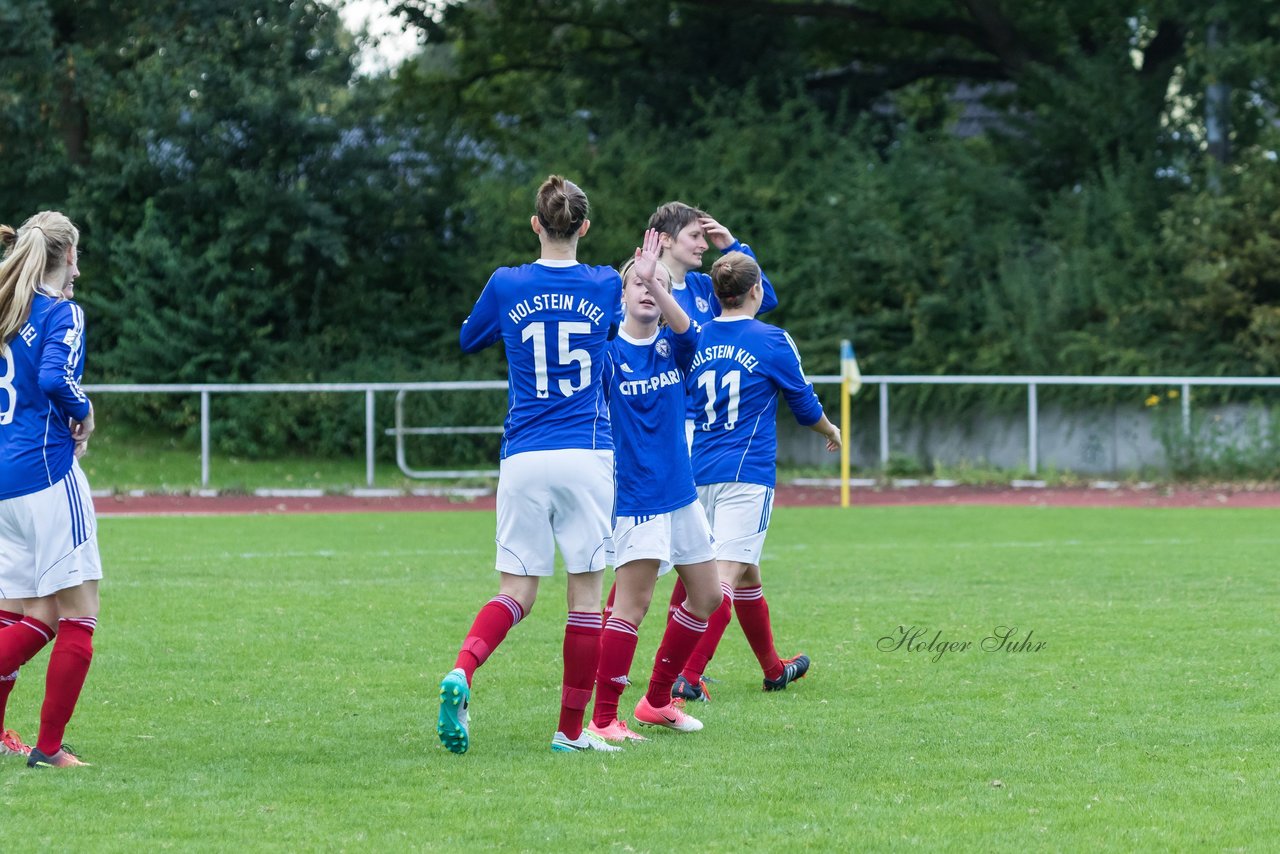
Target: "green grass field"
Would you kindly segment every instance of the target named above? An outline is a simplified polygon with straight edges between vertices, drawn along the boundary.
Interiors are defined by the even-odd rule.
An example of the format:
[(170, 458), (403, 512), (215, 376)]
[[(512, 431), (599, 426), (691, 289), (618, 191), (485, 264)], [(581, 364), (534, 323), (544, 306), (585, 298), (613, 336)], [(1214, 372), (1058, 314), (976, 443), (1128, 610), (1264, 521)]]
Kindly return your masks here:
[[(564, 576), (546, 583), (538, 605), (476, 677), (472, 751), (460, 757), (442, 751), (435, 739), (436, 688), (477, 608), (494, 592), (491, 513), (102, 519), (100, 537), (107, 573), (94, 668), (67, 737), (94, 768), (34, 773), (12, 758), (0, 779), (0, 805), (25, 847), (82, 851), (185, 850), (886, 850), (1273, 850), (1280, 835), (1275, 737), (1280, 654), (1275, 626), (1280, 515), (1276, 511), (939, 508), (777, 509), (763, 566), (780, 652), (807, 651), (815, 662), (809, 677), (779, 695), (761, 693), (759, 669), (734, 624), (713, 664), (715, 702), (695, 709), (707, 727), (693, 736), (661, 733), (616, 755), (552, 754), (564, 606)], [(34, 740), (45, 660), (42, 652), (17, 682), (6, 723)], [(644, 627), (624, 711), (638, 698), (659, 635), (660, 604)], [(902, 626), (973, 647), (944, 653), (891, 647)], [(981, 642), (1002, 625), (1045, 645), (1037, 651), (982, 651)]]

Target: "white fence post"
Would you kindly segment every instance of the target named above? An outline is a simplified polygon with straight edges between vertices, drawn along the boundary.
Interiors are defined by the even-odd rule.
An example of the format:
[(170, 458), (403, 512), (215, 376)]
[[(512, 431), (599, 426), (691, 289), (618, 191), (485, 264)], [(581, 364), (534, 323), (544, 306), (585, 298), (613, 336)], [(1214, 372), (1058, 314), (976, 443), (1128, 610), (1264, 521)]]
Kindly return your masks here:
[(210, 395), (208, 390), (200, 390), (201, 418), (201, 488), (207, 488), (209, 483), (209, 464), (210, 460), (209, 443), (209, 421)]
[(1038, 412), (1037, 385), (1033, 382), (1028, 382), (1028, 462), (1029, 472), (1033, 475), (1037, 473), (1038, 465)]
[(375, 480), (375, 404), (374, 391), (367, 388), (365, 392), (366, 428), (366, 478), (367, 486), (373, 488)]
[(1191, 433), (1191, 386), (1187, 383), (1183, 383), (1182, 388), (1181, 410), (1182, 420), (1182, 427), (1184, 436), (1190, 437)]
[(882, 380), (880, 384), (879, 405), (880, 461), (882, 470), (887, 470), (889, 462), (889, 384), (887, 380)]

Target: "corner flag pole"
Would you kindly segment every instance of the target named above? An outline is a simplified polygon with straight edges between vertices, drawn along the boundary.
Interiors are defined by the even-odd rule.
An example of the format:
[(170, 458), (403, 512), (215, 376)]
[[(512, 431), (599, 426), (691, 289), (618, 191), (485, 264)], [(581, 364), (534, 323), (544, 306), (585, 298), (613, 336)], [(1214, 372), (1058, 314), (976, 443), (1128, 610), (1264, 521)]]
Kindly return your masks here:
[(851, 397), (861, 388), (862, 380), (851, 341), (844, 339), (841, 343), (841, 423), (842, 439), (840, 460), (841, 507), (849, 507), (850, 467), (850, 446), (852, 430), (851, 419)]

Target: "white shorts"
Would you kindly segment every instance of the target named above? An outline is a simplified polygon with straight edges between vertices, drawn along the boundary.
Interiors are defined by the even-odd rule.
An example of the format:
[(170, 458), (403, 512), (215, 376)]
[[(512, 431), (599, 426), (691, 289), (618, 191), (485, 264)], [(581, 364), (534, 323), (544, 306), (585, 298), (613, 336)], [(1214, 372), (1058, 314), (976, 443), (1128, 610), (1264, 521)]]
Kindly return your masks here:
[(692, 452), (695, 429), (695, 420), (690, 418), (685, 420), (685, 434), (688, 447), (691, 453)]
[(556, 548), (557, 544), (569, 574), (603, 570), (612, 521), (614, 497), (614, 452), (582, 449), (562, 449), (519, 453), (501, 460), (497, 495), (496, 570), (515, 575), (552, 576)]
[(21, 599), (44, 597), (86, 581), (102, 579), (101, 563), (96, 536), (96, 519), (88, 482), (77, 462), (60, 482), (39, 492), (0, 501), (0, 598)]
[(774, 489), (758, 484), (730, 482), (698, 486), (699, 499), (706, 512), (716, 544), (718, 559), (755, 565), (759, 564), (773, 505)]
[(666, 573), (675, 565), (691, 565), (713, 560), (716, 556), (714, 542), (705, 512), (698, 500), (669, 513), (643, 516), (621, 516), (617, 518), (613, 534), (614, 555), (610, 561), (616, 568), (636, 560), (659, 560), (659, 576)]

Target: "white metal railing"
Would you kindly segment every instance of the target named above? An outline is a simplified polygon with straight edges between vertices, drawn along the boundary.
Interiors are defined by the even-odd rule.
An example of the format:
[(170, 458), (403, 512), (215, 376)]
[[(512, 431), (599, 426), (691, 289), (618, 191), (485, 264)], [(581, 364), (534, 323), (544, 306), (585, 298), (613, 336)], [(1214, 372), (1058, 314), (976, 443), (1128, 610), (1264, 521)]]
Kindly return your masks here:
[[(894, 385), (1021, 385), (1027, 388), (1028, 469), (1033, 475), (1038, 470), (1038, 386), (1180, 386), (1182, 431), (1189, 436), (1191, 429), (1191, 390), (1192, 386), (1209, 387), (1280, 387), (1280, 377), (1219, 377), (1159, 376), (1141, 377), (1048, 375), (1042, 376), (1007, 375), (869, 375), (861, 377), (862, 384), (879, 385), (879, 416), (880, 464), (885, 467), (889, 461), (889, 386)], [(840, 375), (809, 377), (813, 383), (841, 383)]]
[[(505, 380), (396, 383), (167, 384), (92, 384), (84, 387), (90, 394), (199, 394), (200, 402), (201, 485), (208, 487), (210, 462), (209, 416), (212, 396), (225, 394), (284, 393), (357, 393), (365, 395), (365, 455), (367, 484), (373, 486), (376, 438), (375, 421), (375, 393), (396, 391), (396, 426), (384, 432), (397, 438), (397, 462), (407, 476), (444, 478), (473, 476), (491, 471), (415, 470), (406, 465), (403, 438), (409, 435), (442, 435), (468, 433), (500, 433), (502, 428), (490, 425), (474, 427), (405, 426), (403, 422), (403, 399), (405, 392), (504, 390), (508, 386)], [(1155, 376), (1145, 377), (1081, 376), (878, 375), (862, 376), (862, 384), (879, 386), (879, 455), (882, 466), (889, 462), (890, 450), (889, 416), (889, 388), (893, 385), (1018, 385), (1027, 387), (1028, 470), (1035, 474), (1038, 466), (1038, 413), (1037, 390), (1039, 386), (1178, 386), (1181, 390), (1182, 424), (1185, 432), (1191, 432), (1191, 387), (1280, 387), (1280, 377), (1217, 377)], [(841, 375), (823, 375), (808, 377), (815, 385), (842, 384)]]
[(199, 394), (200, 404), (201, 486), (208, 487), (210, 466), (210, 441), (209, 418), (212, 395), (246, 393), (363, 393), (365, 400), (365, 447), (366, 481), (369, 486), (374, 485), (376, 432), (375, 427), (375, 392), (483, 390), (488, 389), (506, 389), (507, 381), (442, 381), (407, 383), (294, 383), (260, 384), (91, 384), (83, 387), (90, 394), (112, 393), (155, 394)]

